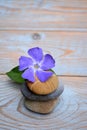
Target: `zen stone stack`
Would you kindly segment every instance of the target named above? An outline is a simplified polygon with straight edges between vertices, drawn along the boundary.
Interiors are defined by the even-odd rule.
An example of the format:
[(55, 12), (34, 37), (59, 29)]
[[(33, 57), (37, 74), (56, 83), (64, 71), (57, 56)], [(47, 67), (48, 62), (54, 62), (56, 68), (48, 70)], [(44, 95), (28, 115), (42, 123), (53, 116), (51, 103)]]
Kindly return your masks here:
[(47, 95), (38, 95), (32, 92), (29, 88), (29, 86), (28, 88), (26, 83), (24, 84), (23, 85), (23, 86), (21, 90), (23, 95), (24, 95), (25, 99), (24, 104), (26, 108), (30, 110), (35, 112), (40, 113), (46, 114), (52, 112), (58, 103), (59, 99), (59, 97), (62, 93), (64, 89), (63, 85), (60, 83), (59, 82), (59, 87), (53, 92)]

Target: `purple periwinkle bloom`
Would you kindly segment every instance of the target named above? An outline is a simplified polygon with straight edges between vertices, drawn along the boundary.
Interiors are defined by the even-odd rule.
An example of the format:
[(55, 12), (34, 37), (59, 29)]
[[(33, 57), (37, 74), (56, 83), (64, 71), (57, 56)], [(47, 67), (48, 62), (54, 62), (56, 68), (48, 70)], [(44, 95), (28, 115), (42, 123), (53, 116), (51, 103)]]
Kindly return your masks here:
[(50, 78), (53, 74), (53, 72), (49, 70), (55, 66), (55, 61), (51, 55), (49, 54), (47, 54), (43, 55), (43, 52), (41, 48), (37, 47), (34, 48), (32, 48), (28, 50), (29, 57), (21, 56), (19, 59), (19, 69), (20, 71), (24, 71), (22, 75), (23, 78), (28, 80), (32, 82), (35, 82), (35, 75), (36, 75), (38, 79), (42, 82), (44, 82)]

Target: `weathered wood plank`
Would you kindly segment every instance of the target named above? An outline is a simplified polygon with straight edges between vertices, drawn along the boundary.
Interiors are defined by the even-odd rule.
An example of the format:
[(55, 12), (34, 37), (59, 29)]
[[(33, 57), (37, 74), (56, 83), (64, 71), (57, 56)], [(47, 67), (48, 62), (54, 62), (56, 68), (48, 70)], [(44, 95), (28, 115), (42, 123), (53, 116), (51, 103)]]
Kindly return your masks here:
[(52, 32), (34, 31), (0, 31), (0, 72), (2, 73), (6, 73), (4, 72), (8, 71), (16, 65), (18, 65), (18, 58), (22, 55), (27, 55), (27, 50), (32, 47), (38, 46), (43, 48), (43, 50), (47, 53), (51, 53), (54, 57), (56, 61), (56, 65), (55, 70), (58, 75), (76, 75), (87, 76), (87, 34), (85, 31), (84, 33), (78, 32), (62, 32), (56, 31)]
[(16, 84), (11, 81), (4, 75), (5, 76), (0, 76), (0, 130), (4, 129), (5, 130), (11, 129), (18, 130), (32, 130), (51, 130), (65, 129), (69, 130), (71, 129), (78, 130), (76, 129), (82, 130), (86, 130), (87, 128), (87, 77), (58, 77), (63, 81), (65, 88), (65, 89), (63, 93), (60, 98), (59, 103), (56, 108), (51, 114), (45, 115), (37, 114), (27, 110), (24, 106), (23, 104), (23, 100), (22, 95), (20, 91), (20, 86)]
[(2, 0), (4, 1), (0, 1), (0, 30), (36, 30), (34, 29), (41, 30), (63, 30), (72, 31), (70, 30), (79, 31), (87, 31), (87, 1), (85, 0), (67, 0), (63, 1), (59, 0), (58, 1), (48, 0), (45, 1), (41, 0), (36, 0), (38, 1), (32, 0), (26, 0), (26, 3), (24, 0), (20, 1), (14, 0), (11, 1), (7, 0)]

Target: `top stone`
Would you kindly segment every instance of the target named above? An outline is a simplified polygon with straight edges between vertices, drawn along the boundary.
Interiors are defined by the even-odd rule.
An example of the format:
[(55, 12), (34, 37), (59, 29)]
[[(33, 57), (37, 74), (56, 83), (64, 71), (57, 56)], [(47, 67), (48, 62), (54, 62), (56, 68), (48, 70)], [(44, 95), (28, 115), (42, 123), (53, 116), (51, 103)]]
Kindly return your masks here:
[(36, 81), (34, 83), (27, 81), (26, 82), (27, 85), (30, 90), (34, 93), (40, 95), (44, 95), (49, 94), (53, 92), (58, 88), (59, 84), (58, 78), (54, 73), (53, 76), (52, 76), (45, 82), (41, 82), (36, 76)]

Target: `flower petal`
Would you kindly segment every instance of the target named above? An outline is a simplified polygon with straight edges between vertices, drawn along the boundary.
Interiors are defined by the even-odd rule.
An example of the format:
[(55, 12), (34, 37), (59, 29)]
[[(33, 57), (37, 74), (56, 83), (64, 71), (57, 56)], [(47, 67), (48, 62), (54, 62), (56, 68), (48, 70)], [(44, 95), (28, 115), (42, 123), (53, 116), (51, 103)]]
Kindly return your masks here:
[(28, 50), (28, 53), (35, 61), (40, 62), (42, 60), (43, 56), (43, 52), (41, 48), (37, 47), (33, 48), (32, 48)]
[(41, 69), (46, 70), (48, 70), (54, 67), (55, 65), (55, 61), (51, 55), (50, 54), (46, 54), (44, 57), (43, 62), (41, 64)]
[(50, 78), (53, 74), (53, 72), (49, 71), (44, 71), (40, 69), (36, 71), (36, 74), (38, 78), (41, 82), (44, 82)]
[(21, 56), (19, 59), (19, 70), (21, 71), (27, 68), (28, 68), (28, 67), (33, 65), (33, 63), (32, 59), (24, 56)]
[(36, 81), (35, 80), (34, 73), (34, 71), (32, 67), (26, 70), (25, 71), (22, 75), (23, 78), (28, 80), (32, 82)]

